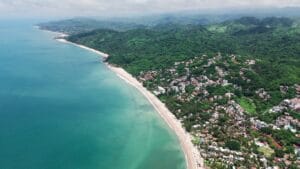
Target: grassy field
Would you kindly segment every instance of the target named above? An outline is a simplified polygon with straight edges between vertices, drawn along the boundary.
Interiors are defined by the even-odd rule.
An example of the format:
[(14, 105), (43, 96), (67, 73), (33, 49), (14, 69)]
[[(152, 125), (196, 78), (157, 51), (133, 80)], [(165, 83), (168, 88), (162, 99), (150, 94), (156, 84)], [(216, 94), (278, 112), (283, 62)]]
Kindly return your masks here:
[(251, 115), (255, 115), (256, 113), (256, 107), (254, 103), (252, 102), (253, 101), (245, 97), (241, 97), (243, 98), (239, 98), (238, 101), (238, 102), (243, 109), (248, 113)]

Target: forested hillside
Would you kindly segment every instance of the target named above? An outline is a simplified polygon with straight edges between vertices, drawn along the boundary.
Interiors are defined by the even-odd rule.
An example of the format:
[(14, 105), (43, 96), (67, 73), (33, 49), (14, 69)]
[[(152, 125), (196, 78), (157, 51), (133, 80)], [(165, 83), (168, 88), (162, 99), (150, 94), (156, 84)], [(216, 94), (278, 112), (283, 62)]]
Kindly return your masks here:
[(110, 29), (120, 31), (124, 31), (141, 27), (145, 27), (145, 26), (132, 23), (128, 22), (117, 22), (113, 21), (99, 20), (84, 18), (76, 18), (72, 19), (69, 19), (60, 21), (56, 21), (45, 23), (41, 23), (37, 25), (42, 29), (65, 33), (68, 34), (76, 34), (80, 33), (87, 32), (97, 29)]
[(242, 18), (234, 21), (230, 21), (220, 24), (206, 26), (196, 25), (178, 25), (170, 24), (158, 25), (153, 28), (135, 29), (124, 32), (120, 32), (112, 30), (104, 29), (76, 35), (69, 37), (69, 40), (79, 43), (101, 50), (110, 54), (111, 56), (108, 61), (115, 64), (123, 66), (133, 74), (137, 74), (142, 71), (166, 67), (174, 62), (183, 60), (204, 54), (215, 54), (218, 52), (225, 54), (234, 54), (241, 55), (245, 57), (260, 58), (264, 60), (265, 64), (271, 62), (278, 65), (282, 59), (290, 64), (294, 68), (299, 67), (299, 62), (294, 61), (299, 59), (300, 43), (300, 26), (295, 22), (287, 18), (268, 18), (261, 20), (254, 18)]
[(66, 39), (73, 42), (85, 45), (109, 54), (107, 62), (122, 67), (135, 76), (150, 90), (159, 97), (182, 122), (188, 131), (194, 134), (195, 138), (194, 142), (199, 148), (208, 165), (214, 168), (229, 168), (233, 166), (251, 168), (266, 168), (272, 166), (278, 166), (282, 168), (295, 168), (299, 167), (300, 143), (299, 135), (300, 121), (299, 111), (300, 99), (300, 23), (297, 19), (272, 17), (260, 19), (252, 17), (244, 17), (237, 19), (208, 25), (190, 24), (163, 23), (152, 26), (133, 28), (121, 31), (114, 29), (98, 29), (72, 35)]

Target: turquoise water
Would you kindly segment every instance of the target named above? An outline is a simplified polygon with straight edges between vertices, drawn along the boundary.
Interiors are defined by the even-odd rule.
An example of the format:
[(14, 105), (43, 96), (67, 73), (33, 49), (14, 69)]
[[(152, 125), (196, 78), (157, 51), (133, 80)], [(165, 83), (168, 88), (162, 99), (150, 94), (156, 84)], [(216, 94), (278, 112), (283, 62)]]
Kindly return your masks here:
[(143, 96), (132, 87), (121, 80), (102, 63), (97, 55), (85, 50), (53, 40), (55, 34), (38, 30), (32, 27), (32, 22), (13, 22), (1, 21), (0, 26), (0, 154), (0, 169), (185, 169), (184, 158), (177, 139)]

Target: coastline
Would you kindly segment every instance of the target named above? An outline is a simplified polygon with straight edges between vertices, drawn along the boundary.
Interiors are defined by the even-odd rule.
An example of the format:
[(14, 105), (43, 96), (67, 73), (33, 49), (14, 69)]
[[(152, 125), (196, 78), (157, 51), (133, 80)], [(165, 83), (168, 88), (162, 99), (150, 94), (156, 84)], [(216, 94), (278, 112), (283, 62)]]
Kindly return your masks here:
[[(174, 114), (169, 111), (165, 104), (160, 101), (156, 96), (149, 91), (135, 78), (130, 74), (120, 67), (116, 67), (110, 64), (105, 63), (109, 69), (115, 73), (119, 77), (126, 82), (136, 88), (139, 92), (143, 94), (155, 109), (157, 112), (174, 132), (179, 140), (181, 147), (185, 157), (187, 169), (204, 169), (204, 162), (200, 155), (199, 150), (193, 145), (192, 140), (192, 136), (187, 132), (186, 132), (181, 123), (175, 116)], [(59, 36), (54, 39), (60, 42), (70, 44), (81, 48), (95, 53), (99, 55), (105, 59), (109, 57), (109, 55), (100, 51), (78, 44), (68, 41), (64, 38), (68, 36), (68, 35), (59, 32)]]
[(99, 55), (100, 55), (105, 59), (109, 57), (109, 55), (100, 51), (98, 51), (94, 49), (81, 45), (68, 41), (62, 38), (56, 38), (56, 40), (63, 43), (67, 43), (81, 48), (95, 53)]

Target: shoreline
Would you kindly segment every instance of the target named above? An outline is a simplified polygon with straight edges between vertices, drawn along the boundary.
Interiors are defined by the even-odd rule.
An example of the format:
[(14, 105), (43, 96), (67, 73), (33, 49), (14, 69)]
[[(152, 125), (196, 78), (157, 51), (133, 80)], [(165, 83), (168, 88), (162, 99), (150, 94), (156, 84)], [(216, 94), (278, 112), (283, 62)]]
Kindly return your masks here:
[(57, 32), (44, 29), (40, 29), (42, 28), (39, 26), (33, 26), (38, 29), (46, 32), (53, 33), (57, 34), (58, 35), (53, 38), (58, 41), (63, 43), (67, 43), (81, 48), (95, 53), (102, 56), (105, 60), (106, 59), (110, 56), (109, 55), (105, 53), (94, 49), (86, 46), (74, 43), (67, 40), (65, 38), (69, 36), (70, 35), (61, 32)]
[[(175, 133), (180, 143), (180, 145), (185, 157), (186, 165), (187, 169), (205, 169), (203, 160), (198, 149), (193, 145), (192, 140), (192, 135), (186, 132), (181, 123), (175, 116), (172, 112), (169, 111), (165, 104), (160, 101), (154, 94), (149, 91), (134, 77), (121, 67), (116, 67), (108, 63), (104, 64), (120, 78), (137, 89), (141, 94), (143, 94), (155, 109), (156, 111), (167, 124)], [(69, 35), (59, 33), (60, 36), (56, 37), (55, 39), (60, 42), (70, 44), (81, 48), (95, 53), (106, 59), (110, 56), (109, 55), (100, 51), (93, 49), (83, 45), (78, 44), (68, 41), (64, 38)]]
[(99, 55), (100, 55), (105, 59), (109, 57), (109, 55), (100, 51), (94, 50), (96, 49), (91, 48), (78, 44), (65, 40), (67, 39), (60, 38), (56, 38), (57, 41), (64, 43), (70, 44), (86, 50), (93, 52)]

